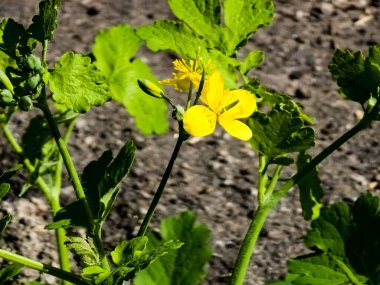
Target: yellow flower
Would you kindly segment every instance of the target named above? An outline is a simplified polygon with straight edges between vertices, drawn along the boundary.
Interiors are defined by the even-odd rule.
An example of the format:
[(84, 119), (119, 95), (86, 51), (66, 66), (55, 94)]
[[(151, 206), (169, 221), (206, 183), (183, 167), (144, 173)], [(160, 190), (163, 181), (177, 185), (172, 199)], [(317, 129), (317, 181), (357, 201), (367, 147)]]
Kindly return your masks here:
[(187, 133), (194, 136), (206, 136), (214, 132), (217, 122), (232, 136), (242, 140), (249, 140), (252, 136), (252, 131), (247, 125), (236, 119), (247, 118), (256, 110), (256, 97), (248, 91), (240, 89), (236, 90), (224, 90), (224, 81), (220, 72), (215, 71), (205, 82), (200, 99), (208, 106), (198, 105), (192, 106), (184, 113), (183, 120), (183, 126)]
[[(202, 66), (199, 66), (198, 63), (199, 59), (195, 61), (191, 59), (188, 64), (184, 59), (178, 60), (178, 59), (173, 62), (174, 68), (178, 73), (173, 72), (173, 78), (167, 79), (158, 82), (166, 85), (171, 85), (177, 90), (182, 92), (190, 89), (190, 82), (193, 88), (198, 89), (202, 76)], [(212, 64), (208, 61), (206, 68), (211, 68)]]

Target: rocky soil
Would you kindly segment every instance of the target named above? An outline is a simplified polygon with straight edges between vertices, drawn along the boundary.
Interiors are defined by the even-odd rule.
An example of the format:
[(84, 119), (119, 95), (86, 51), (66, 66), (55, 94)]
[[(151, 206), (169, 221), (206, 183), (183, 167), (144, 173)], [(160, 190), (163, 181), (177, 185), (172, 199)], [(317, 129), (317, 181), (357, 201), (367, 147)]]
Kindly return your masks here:
[[(380, 1), (376, 0), (275, 0), (276, 10), (274, 24), (256, 34), (242, 53), (258, 48), (266, 52), (266, 62), (253, 73), (267, 86), (295, 97), (315, 119), (315, 128), (317, 132), (317, 144), (312, 153), (316, 153), (357, 122), (361, 115), (360, 107), (342, 99), (338, 94), (336, 85), (330, 77), (327, 67), (335, 48), (361, 49), (366, 52), (368, 45), (380, 44)], [(189, 208), (197, 213), (200, 220), (211, 227), (214, 252), (207, 279), (202, 284), (225, 284), (255, 206), (257, 157), (248, 144), (231, 138), (220, 128), (213, 135), (202, 139), (192, 138), (183, 148), (154, 219), (153, 227), (157, 228), (159, 219)], [(105, 229), (106, 246), (109, 250), (121, 240), (132, 236), (136, 231), (145, 213), (174, 146), (175, 124), (171, 123), (171, 132), (160, 136), (143, 136), (135, 129), (133, 121), (121, 105), (111, 102), (100, 108), (96, 108), (79, 119), (69, 148), (79, 169), (108, 149), (116, 150), (130, 137), (137, 143), (138, 153), (131, 175), (126, 181)], [(64, 0), (54, 43), (50, 45), (49, 62), (54, 63), (65, 51), (90, 52), (96, 30), (127, 22), (135, 26), (150, 23), (156, 19), (173, 17), (165, 1), (131, 0)], [(320, 167), (320, 172), (326, 194), (325, 202), (329, 203), (340, 199), (353, 200), (366, 189), (378, 194), (380, 189), (380, 156), (378, 123), (371, 128), (360, 134), (341, 148)], [(300, 214), (297, 191), (292, 191), (271, 215), (260, 238), (248, 275), (247, 285), (261, 285), (284, 274), (286, 259), (304, 252), (302, 237), (308, 226)], [(48, 208), (37, 189), (29, 191), (23, 198), (16, 197), (25, 174), (17, 179), (14, 193), (2, 202), (1, 209), (12, 213), (14, 218), (8, 232), (0, 243), (0, 247), (10, 249), (45, 262), (56, 264), (52, 232), (47, 232), (43, 228), (50, 219)], [(27, 24), (38, 7), (38, 0), (0, 0), (0, 18), (8, 16)], [(170, 76), (172, 57), (166, 53), (154, 54), (143, 48), (140, 54), (152, 67), (158, 77), (163, 79)], [(0, 169), (4, 169), (16, 161), (16, 157), (2, 135), (0, 135)], [(23, 284), (27, 278), (55, 282), (50, 277), (42, 276), (30, 270), (26, 270), (13, 284)], [(18, 139), (28, 122), (27, 114), (18, 114), (12, 126)], [(73, 199), (72, 189), (66, 184), (63, 190), (62, 203), (67, 203)]]

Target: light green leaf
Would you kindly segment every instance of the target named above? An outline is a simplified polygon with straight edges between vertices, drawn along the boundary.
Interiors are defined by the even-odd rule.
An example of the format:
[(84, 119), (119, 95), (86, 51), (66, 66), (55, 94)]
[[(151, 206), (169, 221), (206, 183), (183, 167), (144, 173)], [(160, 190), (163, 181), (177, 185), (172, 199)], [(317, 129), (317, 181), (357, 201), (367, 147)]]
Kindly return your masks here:
[(149, 48), (154, 51), (168, 51), (168, 50), (176, 52), (184, 58), (190, 57), (195, 58), (198, 47), (203, 47), (203, 42), (186, 26), (180, 22), (165, 20), (158, 20), (152, 25), (144, 26), (137, 28), (137, 35), (144, 40)]
[(39, 5), (39, 15), (33, 16), (33, 22), (28, 29), (29, 34), (30, 33), (31, 37), (41, 42), (45, 40), (52, 40), (54, 32), (57, 26), (57, 17), (60, 4), (62, 0), (42, 0)]
[(240, 69), (243, 74), (247, 74), (250, 70), (263, 62), (265, 57), (265, 53), (262, 51), (261, 51), (253, 50), (255, 51), (251, 51), (241, 64)]
[(221, 35), (220, 27), (221, 21), (220, 17), (221, 7), (219, 0), (169, 0), (168, 3), (175, 16), (179, 19), (183, 20), (187, 24), (198, 34), (204, 36), (206, 41), (211, 41), (217, 43), (220, 41)]
[[(321, 200), (324, 194), (319, 177), (317, 168), (315, 168), (307, 174), (302, 180), (298, 182), (298, 186), (300, 191), (300, 199), (302, 210), (303, 217), (307, 220), (314, 220), (318, 218), (320, 213), (321, 204)], [(298, 155), (297, 164), (297, 168), (299, 172), (306, 164), (310, 162), (311, 156), (302, 152)]]
[(74, 257), (74, 258), (79, 264), (82, 268), (90, 266), (99, 265), (100, 263), (98, 254), (96, 248), (91, 239), (86, 240), (81, 237), (77, 236), (69, 236), (68, 235), (67, 240), (65, 243), (68, 249), (73, 253)]
[(16, 62), (16, 61), (7, 55), (2, 51), (0, 49), (0, 70), (4, 72), (5, 72), (6, 68), (9, 67), (17, 67)]
[(210, 244), (210, 231), (207, 226), (196, 221), (195, 215), (191, 212), (184, 212), (184, 213), (165, 219), (161, 223), (161, 236), (162, 240), (157, 239), (154, 235), (149, 235), (149, 246), (153, 248), (168, 240), (180, 240), (185, 243), (181, 248), (168, 254), (157, 261), (144, 270), (138, 273), (134, 281), (136, 285), (172, 285), (176, 284), (189, 285), (200, 284), (206, 275), (205, 268), (206, 263), (211, 259), (212, 251)]
[(110, 274), (111, 272), (107, 270), (106, 270), (101, 267), (97, 265), (93, 265), (91, 266), (90, 266), (83, 268), (82, 273), (81, 275), (86, 279), (88, 279), (94, 282), (94, 284), (98, 284), (105, 280)]
[(224, 22), (226, 27), (224, 31), (224, 38), (226, 49), (232, 51), (237, 48), (248, 38), (250, 34), (254, 33), (258, 28), (270, 25), (272, 21), (274, 13), (274, 5), (272, 0), (224, 0)]
[(110, 100), (111, 96), (105, 79), (101, 72), (91, 63), (91, 59), (89, 57), (79, 54), (75, 54), (71, 52), (68, 52), (64, 54), (56, 65), (54, 70), (48, 75), (44, 75), (44, 82), (48, 81), (51, 90), (53, 94), (53, 98), (56, 103), (65, 105), (67, 109), (80, 113), (87, 112), (91, 106), (99, 106)]
[(252, 147), (269, 158), (271, 159), (284, 154), (303, 151), (313, 146), (315, 138), (313, 129), (309, 127), (303, 127), (304, 123), (297, 110), (294, 106), (281, 103), (274, 106), (271, 112), (267, 114), (256, 112), (252, 115), (248, 122), (249, 127), (251, 128), (254, 134), (250, 141)]
[[(166, 106), (163, 100), (159, 100), (146, 95), (138, 86), (137, 80), (142, 78), (150, 80), (156, 84), (157, 80), (151, 71), (148, 65), (143, 62), (139, 59), (131, 60), (140, 45), (141, 41), (136, 35), (133, 29), (128, 25), (122, 26), (117, 26), (102, 32), (97, 35), (93, 49), (96, 60), (96, 64), (105, 75), (110, 88), (112, 98), (122, 103), (130, 114), (135, 118), (136, 125), (144, 134), (163, 133), (167, 131), (167, 125)], [(112, 49), (112, 53), (108, 52)]]
[(8, 183), (0, 183), (0, 203), (1, 201), (9, 191), (10, 189), (10, 184)]
[(170, 251), (181, 247), (182, 243), (178, 241), (170, 241), (158, 246), (151, 250), (147, 250), (146, 245), (149, 239), (145, 236), (141, 237), (137, 237), (131, 240), (120, 243), (115, 249), (112, 254), (113, 260), (116, 261), (118, 266), (113, 270), (107, 279), (100, 283), (100, 285), (122, 285), (124, 280), (126, 281), (131, 280), (137, 272), (145, 268), (158, 258), (166, 254)]

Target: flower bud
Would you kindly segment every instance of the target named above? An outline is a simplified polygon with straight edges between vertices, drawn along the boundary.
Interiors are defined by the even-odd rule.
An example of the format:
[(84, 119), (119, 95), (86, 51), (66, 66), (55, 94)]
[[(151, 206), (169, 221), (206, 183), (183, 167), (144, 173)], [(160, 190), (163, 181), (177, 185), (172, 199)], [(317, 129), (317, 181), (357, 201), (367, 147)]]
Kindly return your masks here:
[(24, 96), (22, 97), (21, 97), (18, 103), (19, 108), (24, 111), (30, 111), (32, 108), (33, 107), (33, 103), (30, 97), (28, 96)]
[(8, 105), (14, 103), (15, 101), (13, 97), (13, 94), (7, 89), (5, 89), (0, 91), (0, 103), (2, 103), (6, 105)]
[(160, 89), (157, 85), (150, 81), (145, 79), (140, 80), (139, 78), (138, 83), (139, 87), (147, 94), (156, 98), (161, 98), (165, 97), (165, 95), (161, 88)]
[(40, 74), (36, 73), (38, 74), (36, 74), (32, 76), (27, 79), (27, 86), (32, 90), (34, 90), (40, 82), (41, 78)]
[(29, 69), (32, 70), (40, 69), (42, 67), (41, 60), (41, 59), (36, 56), (32, 54), (30, 55), (28, 55), (26, 59), (26, 64)]

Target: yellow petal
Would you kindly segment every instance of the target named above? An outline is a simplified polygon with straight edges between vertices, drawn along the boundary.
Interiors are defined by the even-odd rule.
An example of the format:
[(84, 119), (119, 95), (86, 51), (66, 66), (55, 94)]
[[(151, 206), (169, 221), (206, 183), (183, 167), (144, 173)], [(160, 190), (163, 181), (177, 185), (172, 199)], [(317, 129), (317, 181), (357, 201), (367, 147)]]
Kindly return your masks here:
[(245, 141), (249, 140), (252, 136), (252, 132), (250, 128), (247, 125), (240, 121), (234, 119), (228, 116), (225, 116), (221, 115), (218, 120), (221, 126), (232, 136)]
[(185, 129), (187, 133), (193, 136), (206, 136), (213, 133), (216, 125), (217, 118), (216, 114), (206, 107), (201, 105), (195, 105), (190, 108), (184, 113), (183, 118), (184, 129)]
[(223, 97), (224, 81), (222, 74), (218, 71), (215, 71), (215, 72), (211, 74), (205, 82), (204, 85), (200, 99), (206, 104), (216, 113), (218, 113), (220, 103)]
[(241, 89), (236, 90), (225, 90), (223, 98), (220, 105), (220, 111), (234, 103), (237, 102), (232, 108), (225, 110), (224, 114), (235, 119), (249, 117), (257, 108), (256, 101), (256, 97), (251, 92)]

